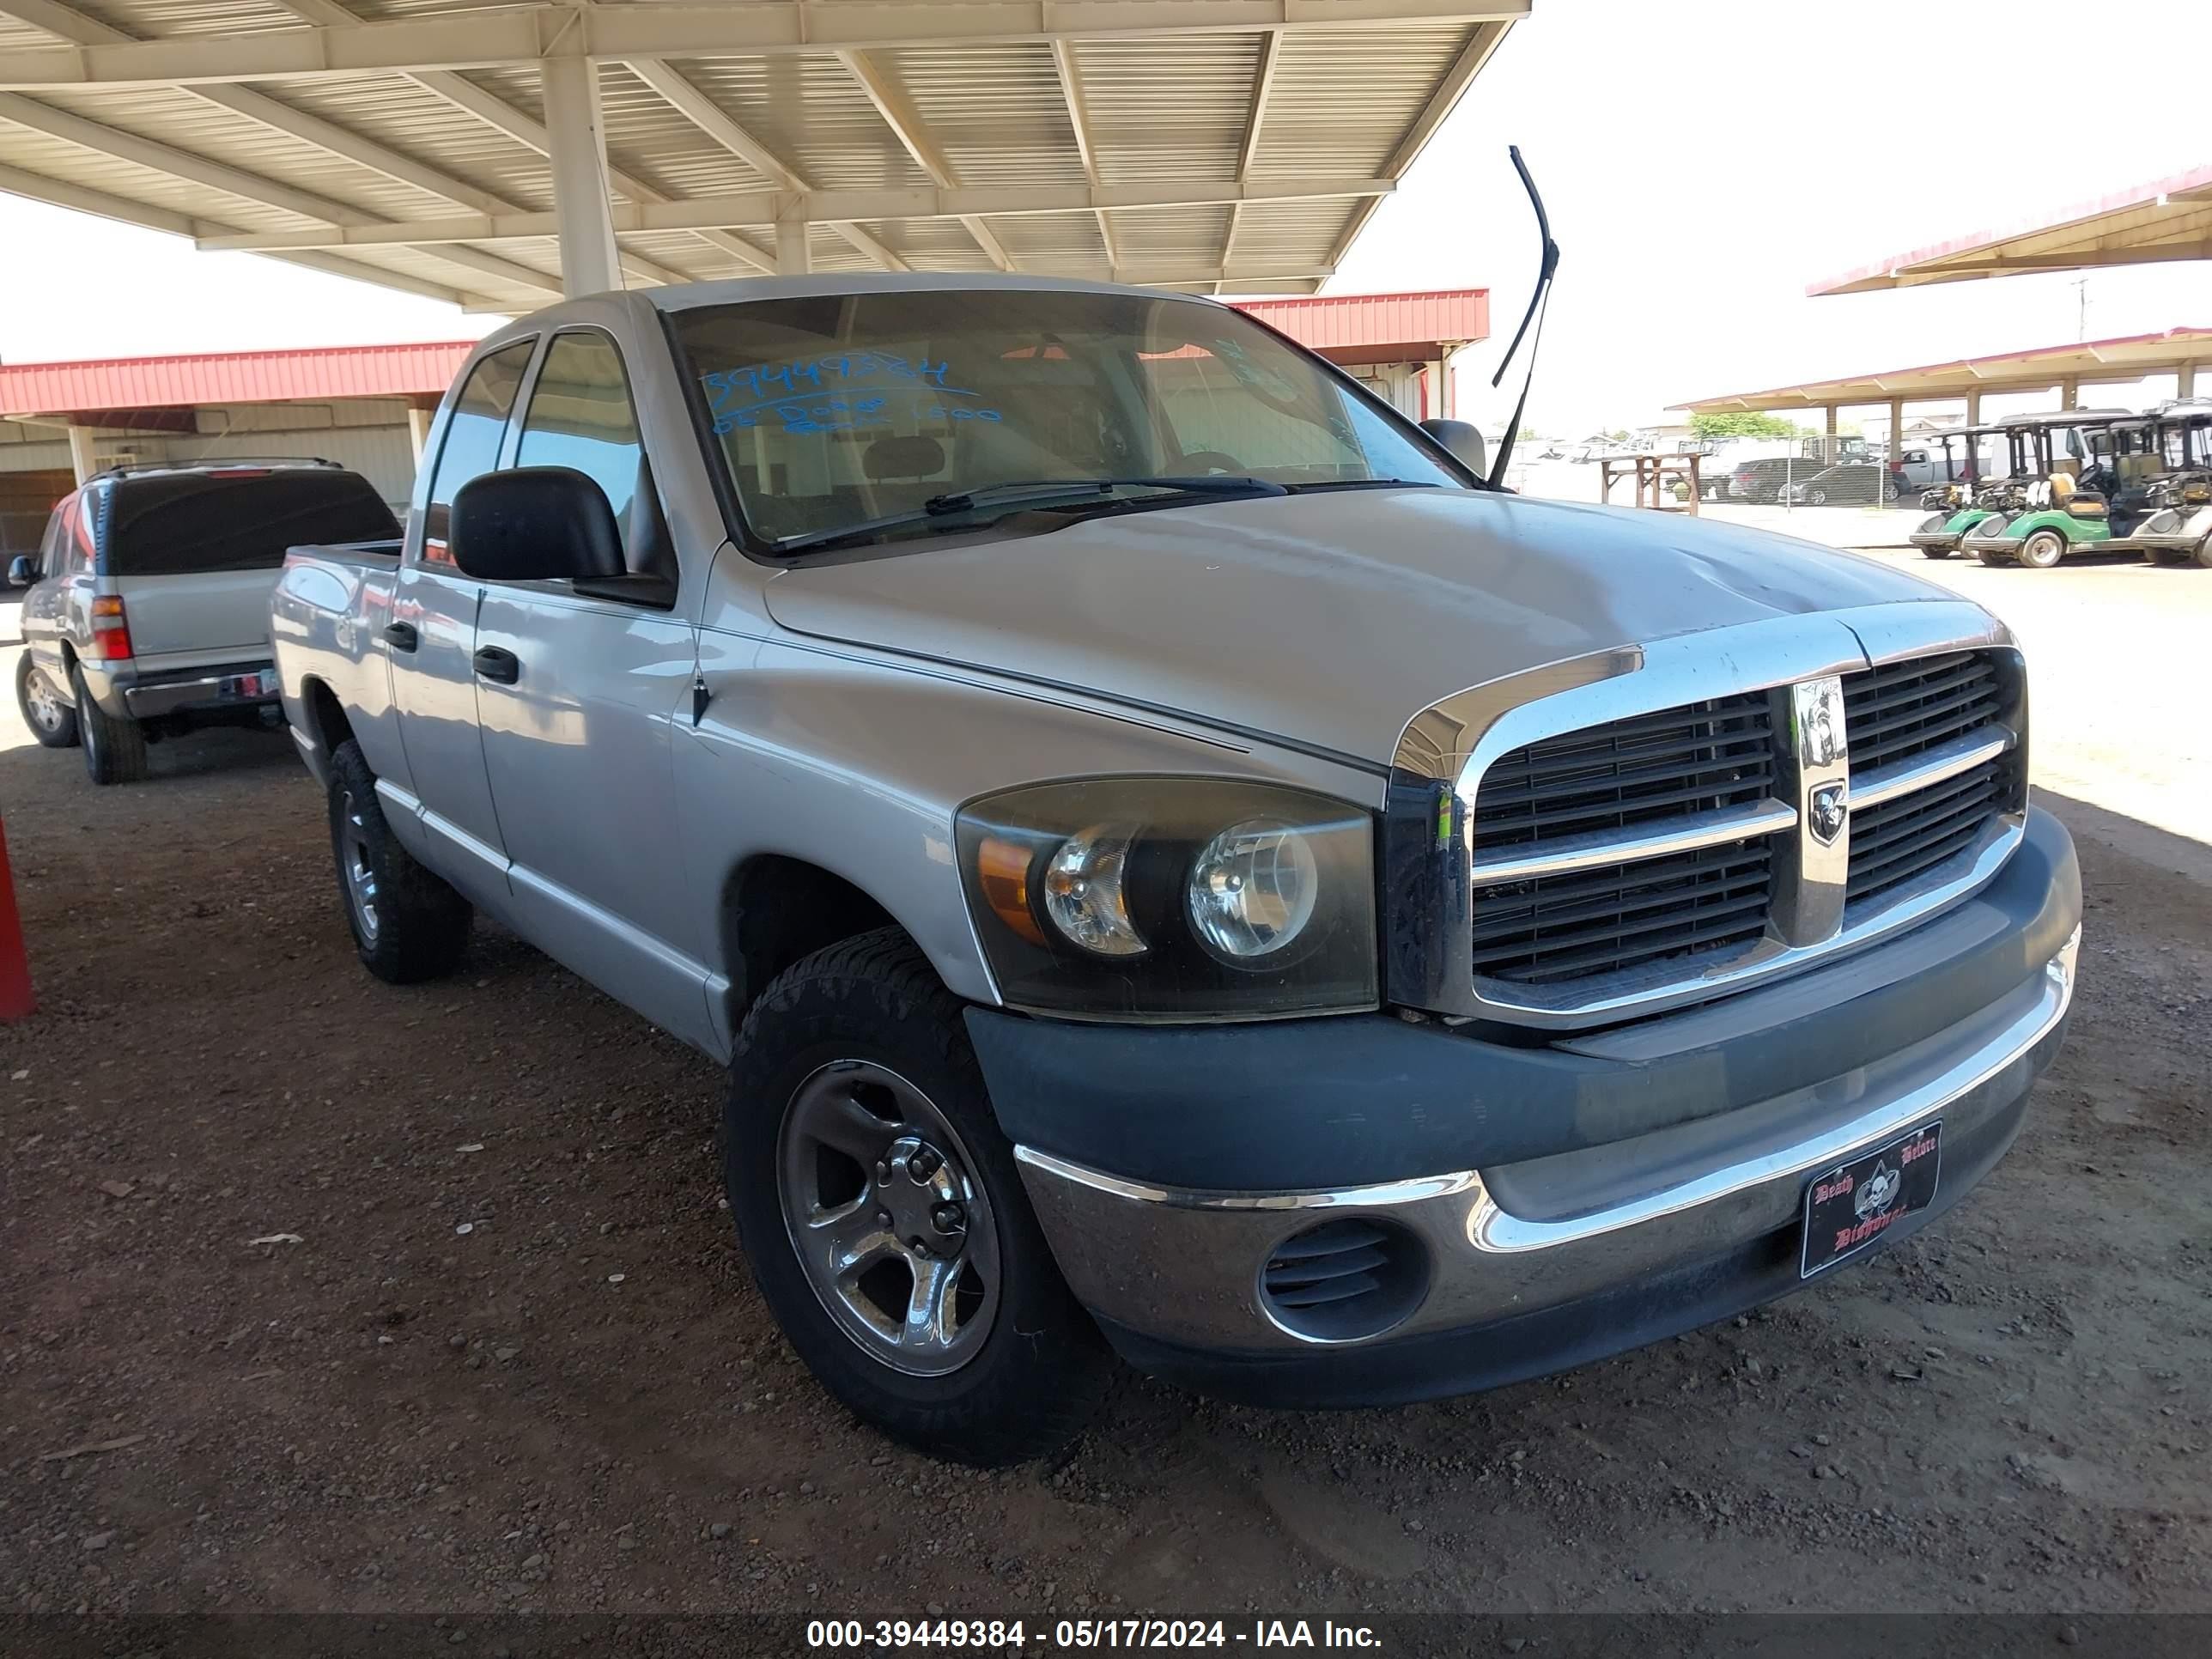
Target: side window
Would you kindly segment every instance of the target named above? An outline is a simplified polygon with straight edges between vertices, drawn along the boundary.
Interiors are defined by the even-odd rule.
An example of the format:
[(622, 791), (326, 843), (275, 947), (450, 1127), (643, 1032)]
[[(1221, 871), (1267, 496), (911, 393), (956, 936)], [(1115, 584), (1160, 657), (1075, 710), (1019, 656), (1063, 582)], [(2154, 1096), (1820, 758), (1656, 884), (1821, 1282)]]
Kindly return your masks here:
[(450, 507), (454, 494), (467, 482), (495, 469), (506, 427), (535, 342), (524, 340), (489, 355), (475, 366), (453, 406), (436, 462), (427, 506), (422, 558), (425, 562), (450, 565), (453, 562), (447, 544)]
[(604, 490), (622, 532), (627, 565), (632, 570), (655, 568), (657, 507), (644, 475), (645, 457), (631, 392), (619, 351), (611, 338), (593, 331), (557, 335), (550, 346), (532, 390), (516, 459), (516, 465), (574, 468), (592, 478)]
[(66, 524), (76, 506), (73, 495), (57, 506), (50, 515), (41, 542), (38, 568), (40, 578), (52, 578), (61, 574), (66, 561), (65, 550), (68, 544)]

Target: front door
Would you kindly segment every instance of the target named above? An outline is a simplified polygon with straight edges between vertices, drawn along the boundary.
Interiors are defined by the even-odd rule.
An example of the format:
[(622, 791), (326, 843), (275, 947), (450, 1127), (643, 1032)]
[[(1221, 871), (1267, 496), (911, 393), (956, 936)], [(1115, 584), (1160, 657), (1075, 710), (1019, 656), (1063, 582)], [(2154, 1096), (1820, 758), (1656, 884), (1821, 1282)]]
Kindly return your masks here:
[(503, 834), (516, 923), (538, 946), (672, 1033), (708, 1046), (700, 933), (706, 911), (687, 883), (675, 811), (672, 738), (677, 720), (687, 718), (696, 660), (694, 627), (671, 607), (676, 564), (644, 453), (622, 356), (611, 337), (593, 328), (555, 335), (531, 389), (514, 464), (574, 468), (593, 479), (607, 496), (623, 535), (626, 565), (634, 575), (668, 578), (670, 586), (638, 602), (579, 591), (568, 580), (486, 583), (476, 627), (477, 701), (490, 793)]
[[(364, 650), (388, 652), (402, 745), (422, 836), (437, 844), (430, 860), (470, 897), (497, 915), (507, 911), (506, 849), (488, 781), (478, 720), (474, 638), (485, 584), (459, 571), (447, 546), (452, 497), (464, 483), (498, 466), (510, 418), (535, 343), (523, 340), (483, 357), (471, 372), (446, 419), (427, 496), (419, 543), (406, 549), (381, 641), (364, 641)], [(387, 786), (387, 813), (410, 804), (392, 799)]]

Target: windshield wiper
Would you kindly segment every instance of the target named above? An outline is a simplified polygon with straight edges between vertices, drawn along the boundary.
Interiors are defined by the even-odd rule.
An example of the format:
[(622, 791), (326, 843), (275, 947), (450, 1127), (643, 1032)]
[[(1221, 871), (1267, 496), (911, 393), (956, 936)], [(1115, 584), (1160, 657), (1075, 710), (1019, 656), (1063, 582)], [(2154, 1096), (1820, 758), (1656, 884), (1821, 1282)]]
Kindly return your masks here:
[(1093, 479), (1012, 481), (934, 495), (915, 508), (834, 529), (779, 539), (773, 549), (779, 555), (792, 555), (867, 539), (895, 531), (965, 515), (988, 505), (1010, 513), (1030, 501), (1064, 497), (1105, 497), (1120, 489), (1153, 489), (1170, 495), (1279, 496), (1291, 493), (1285, 486), (1257, 477), (1236, 476), (1196, 476), (1183, 477), (1157, 477)]
[(1185, 477), (1149, 477), (1089, 479), (1012, 481), (937, 495), (923, 502), (923, 512), (936, 516), (969, 511), (982, 502), (1010, 495), (1047, 497), (1060, 495), (1108, 494), (1121, 488), (1153, 488), (1175, 493), (1279, 495), (1290, 493), (1285, 486), (1250, 476), (1201, 475)]

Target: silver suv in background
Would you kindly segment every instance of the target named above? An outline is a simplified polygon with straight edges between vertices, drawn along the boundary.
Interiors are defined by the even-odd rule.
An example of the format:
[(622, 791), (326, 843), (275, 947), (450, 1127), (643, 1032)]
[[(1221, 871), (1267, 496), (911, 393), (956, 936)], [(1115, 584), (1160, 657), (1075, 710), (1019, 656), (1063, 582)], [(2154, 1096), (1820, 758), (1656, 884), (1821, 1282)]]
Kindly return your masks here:
[(16, 693), (25, 720), (42, 746), (80, 746), (94, 783), (130, 782), (145, 775), (147, 741), (210, 724), (281, 724), (277, 684), (269, 644), (269, 599), (290, 544), (352, 542), (397, 536), (397, 520), (367, 479), (325, 460), (282, 459), (112, 469), (88, 479), (53, 509), (38, 555), (16, 556), (8, 568), (9, 586), (25, 589), (20, 617), (24, 648), (16, 668)]

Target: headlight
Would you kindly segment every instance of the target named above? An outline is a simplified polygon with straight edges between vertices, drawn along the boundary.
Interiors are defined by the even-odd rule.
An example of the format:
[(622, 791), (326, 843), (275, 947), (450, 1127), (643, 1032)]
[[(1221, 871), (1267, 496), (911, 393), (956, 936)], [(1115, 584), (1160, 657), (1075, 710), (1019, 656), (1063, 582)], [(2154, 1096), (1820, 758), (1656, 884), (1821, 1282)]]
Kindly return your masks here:
[(1029, 787), (971, 804), (957, 818), (961, 864), (979, 935), (1006, 1000), (1013, 1006), (1105, 1018), (1250, 1018), (1370, 1008), (1378, 1003), (1373, 817), (1361, 809), (1274, 785), (1197, 779), (1118, 778)]

